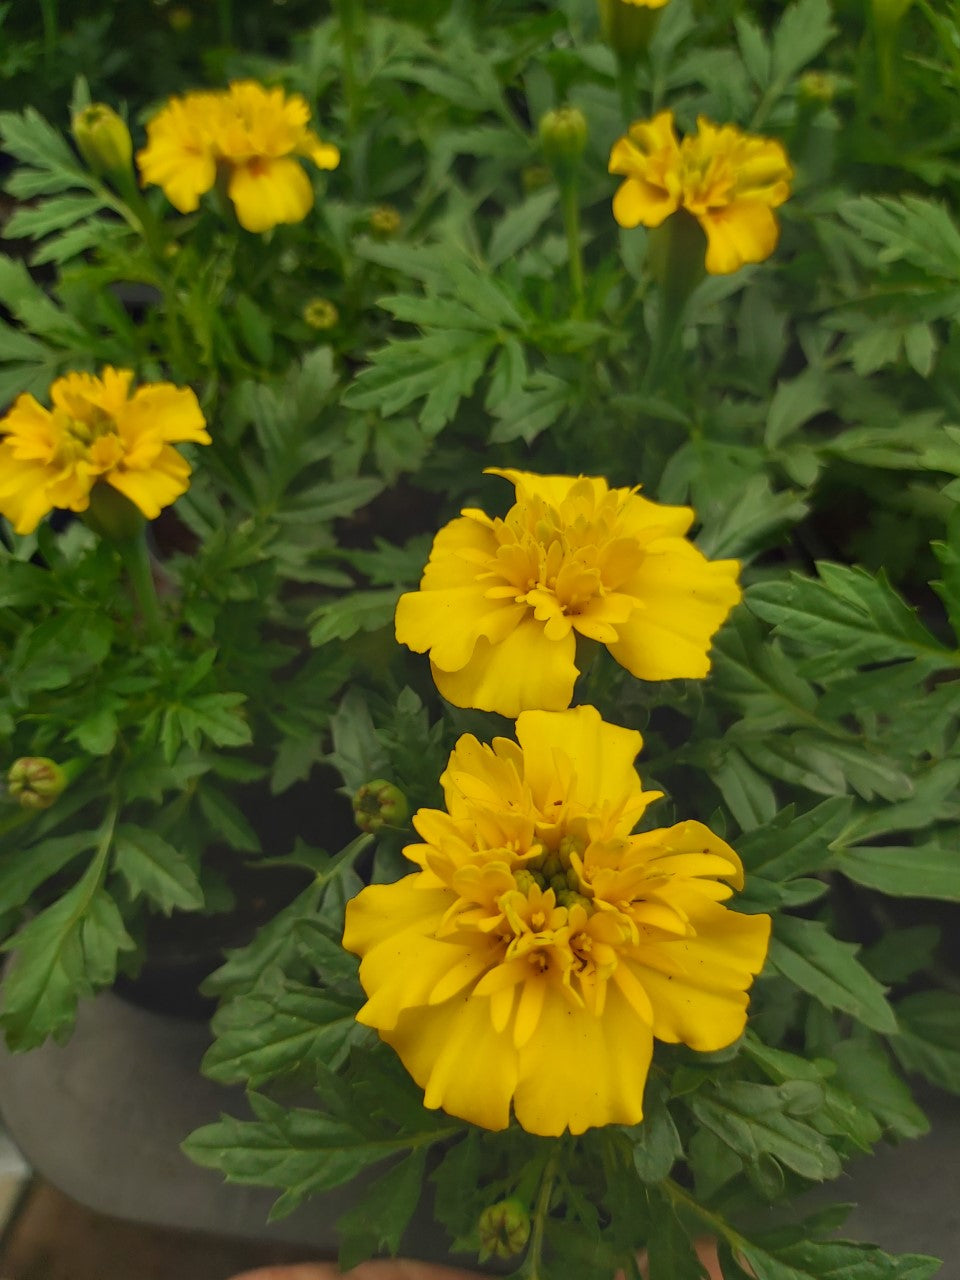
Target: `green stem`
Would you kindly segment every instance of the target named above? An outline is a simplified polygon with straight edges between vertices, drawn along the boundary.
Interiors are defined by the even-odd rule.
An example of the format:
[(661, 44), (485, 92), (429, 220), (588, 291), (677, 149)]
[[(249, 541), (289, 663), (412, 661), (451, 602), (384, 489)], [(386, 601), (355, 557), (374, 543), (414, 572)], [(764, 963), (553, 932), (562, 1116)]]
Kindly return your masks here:
[(715, 1237), (725, 1239), (734, 1249), (750, 1243), (742, 1236), (723, 1218), (704, 1207), (675, 1182), (668, 1178), (661, 1185), (675, 1207), (682, 1207), (692, 1213), (708, 1226)]
[(544, 1234), (550, 1207), (550, 1201), (556, 1181), (561, 1154), (561, 1146), (558, 1142), (545, 1165), (536, 1206), (534, 1210), (532, 1231), (524, 1268), (525, 1280), (541, 1280), (542, 1276), (541, 1270)]
[(155, 641), (162, 639), (164, 632), (164, 622), (157, 595), (152, 572), (144, 527), (137, 535), (120, 543), (118, 547), (143, 616), (150, 638)]
[(576, 176), (571, 176), (561, 185), (561, 203), (567, 241), (570, 282), (574, 300), (573, 314), (582, 314), (585, 290), (581, 240), (579, 190)]
[(343, 56), (342, 78), (344, 97), (347, 110), (347, 137), (350, 156), (349, 160), (355, 196), (359, 196), (361, 189), (359, 130), (361, 99), (360, 83), (357, 72), (357, 59), (362, 37), (364, 14), (361, 0), (337, 0), (341, 41)]
[(58, 0), (40, 0), (40, 4), (43, 30), (43, 50), (45, 67), (50, 68), (59, 43)]
[(617, 63), (617, 86), (620, 98), (622, 115), (626, 126), (630, 125), (638, 115), (636, 85), (636, 63), (634, 59), (618, 58)]

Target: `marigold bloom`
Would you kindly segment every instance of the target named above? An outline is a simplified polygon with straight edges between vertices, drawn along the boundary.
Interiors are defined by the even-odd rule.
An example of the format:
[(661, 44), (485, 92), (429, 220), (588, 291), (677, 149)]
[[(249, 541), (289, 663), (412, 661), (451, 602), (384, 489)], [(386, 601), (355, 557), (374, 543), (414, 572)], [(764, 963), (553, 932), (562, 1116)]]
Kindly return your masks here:
[(511, 1102), (521, 1127), (551, 1137), (610, 1123), (639, 1123), (654, 1038), (714, 1052), (736, 1040), (745, 1027), (748, 988), (765, 960), (771, 919), (740, 914), (720, 905), (744, 879), (738, 855), (698, 821), (631, 835), (646, 806), (660, 794), (645, 792), (632, 763), (642, 743), (639, 733), (605, 723), (592, 706), (562, 712), (524, 712), (516, 723), (517, 742), (500, 738), (489, 748), (467, 734), (459, 740), (441, 779), (447, 811), (421, 809), (412, 821), (424, 841), (403, 851), (421, 869), (393, 884), (369, 886), (347, 905), (344, 947), (361, 956), (360, 979), (368, 998), (357, 1017), (393, 1047), (425, 1095), (423, 1103), (494, 1131), (509, 1124)]
[(667, 109), (650, 120), (633, 123), (627, 135), (613, 144), (608, 171), (626, 178), (613, 199), (614, 219), (624, 228), (657, 226), (681, 208), (697, 219), (707, 238), (706, 269), (711, 274), (729, 274), (745, 264), (765, 260), (775, 249), (780, 231), (773, 210), (789, 197), (793, 173), (783, 146), (777, 141), (744, 133), (733, 125), (717, 126), (700, 116), (697, 133), (677, 142), (672, 112)]
[(322, 141), (308, 126), (311, 110), (301, 94), (286, 95), (281, 88), (268, 89), (252, 80), (232, 83), (226, 91), (194, 92), (171, 99), (147, 125), (148, 144), (137, 156), (143, 183), (160, 185), (170, 202), (183, 214), (198, 209), (200, 196), (211, 189), (221, 171), (239, 222), (249, 232), (263, 232), (281, 223), (299, 223), (313, 206), (313, 188), (297, 157), (306, 157), (322, 169), (334, 169), (339, 163), (339, 149)]
[(83, 513), (89, 506), (91, 489), (99, 482), (107, 483), (131, 501), (150, 520), (189, 488), (190, 465), (172, 445), (180, 442), (211, 443), (195, 392), (165, 383), (145, 385), (130, 393), (133, 372), (106, 367), (100, 376), (74, 372), (54, 381), (50, 391), (52, 409), (44, 408), (31, 394), (21, 394), (7, 415), (0, 420), (0, 513), (10, 520), (19, 534), (29, 534), (49, 511), (57, 507)]
[(450, 703), (498, 712), (511, 717), (526, 709), (561, 710), (569, 705), (578, 671), (575, 662), (577, 634), (604, 644), (616, 660), (639, 679), (653, 680), (703, 676), (709, 671), (709, 641), (740, 597), (737, 561), (710, 562), (683, 536), (695, 518), (691, 508), (657, 505), (628, 488), (609, 489), (604, 478), (552, 476), (489, 468), (516, 486), (516, 502), (503, 519), (492, 519), (480, 510), (468, 509), (438, 532), (418, 591), (401, 595), (396, 612), (396, 639), (419, 653), (429, 652), (437, 688)]

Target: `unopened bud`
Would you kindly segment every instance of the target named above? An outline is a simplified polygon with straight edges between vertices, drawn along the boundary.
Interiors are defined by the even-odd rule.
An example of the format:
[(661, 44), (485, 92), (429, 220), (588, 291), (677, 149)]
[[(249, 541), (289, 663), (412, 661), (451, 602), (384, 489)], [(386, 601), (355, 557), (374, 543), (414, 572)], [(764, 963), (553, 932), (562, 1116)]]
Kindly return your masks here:
[(393, 237), (399, 231), (402, 221), (399, 211), (393, 206), (385, 204), (377, 207), (371, 213), (369, 219), (370, 230), (376, 235), (383, 238)]
[(514, 879), (517, 889), (524, 894), (528, 894), (533, 887), (539, 883), (538, 879), (531, 871), (522, 868), (514, 872)]
[(587, 120), (577, 107), (562, 107), (548, 112), (541, 118), (538, 131), (544, 156), (556, 175), (568, 175), (576, 170), (585, 148), (588, 135)]
[(521, 1253), (528, 1241), (531, 1229), (530, 1216), (525, 1206), (516, 1198), (502, 1201), (487, 1208), (480, 1215), (478, 1229), (481, 1245), (478, 1258), (482, 1263), (492, 1257), (508, 1259)]
[(353, 797), (353, 809), (355, 821), (360, 830), (369, 833), (376, 833), (384, 826), (403, 826), (410, 811), (405, 795), (392, 783), (381, 779), (377, 779), (360, 787)]
[(171, 8), (167, 14), (167, 20), (172, 30), (177, 33), (182, 33), (190, 29), (194, 22), (193, 12), (185, 6), (178, 5)]
[(314, 298), (304, 306), (302, 314), (304, 320), (311, 328), (327, 331), (336, 327), (340, 318), (338, 309), (333, 302), (325, 298)]
[(81, 155), (93, 173), (98, 175), (130, 172), (133, 148), (130, 132), (125, 122), (109, 105), (95, 102), (78, 111), (72, 118), (71, 127), (74, 140)]
[(7, 779), (8, 792), (22, 807), (30, 809), (45, 809), (51, 806), (67, 785), (67, 778), (63, 769), (51, 759), (43, 757), (23, 757), (16, 760), (8, 770)]
[(817, 71), (808, 71), (799, 78), (797, 85), (798, 97), (805, 103), (827, 105), (833, 101), (836, 91), (836, 82), (835, 77), (828, 73)]
[(604, 38), (621, 61), (633, 62), (647, 49), (659, 20), (659, 12), (669, 0), (598, 0), (601, 29)]

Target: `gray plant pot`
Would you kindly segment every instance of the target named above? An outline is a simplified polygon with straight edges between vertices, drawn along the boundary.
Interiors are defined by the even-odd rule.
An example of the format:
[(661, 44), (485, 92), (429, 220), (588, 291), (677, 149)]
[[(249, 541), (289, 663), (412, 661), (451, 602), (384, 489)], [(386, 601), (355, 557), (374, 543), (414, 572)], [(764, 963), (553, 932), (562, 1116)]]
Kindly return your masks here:
[[(316, 1251), (318, 1258), (336, 1256), (335, 1220), (353, 1203), (354, 1192), (348, 1187), (317, 1197), (282, 1221), (266, 1223), (275, 1196), (271, 1190), (225, 1184), (219, 1174), (194, 1166), (178, 1148), (184, 1136), (226, 1111), (246, 1115), (243, 1091), (214, 1084), (199, 1075), (199, 1063), (210, 1041), (206, 1024), (142, 1009), (108, 992), (81, 1005), (76, 1032), (66, 1045), (49, 1044), (22, 1056), (0, 1049), (0, 1110), (10, 1134), (30, 1165), (67, 1195), (101, 1213), (151, 1224), (251, 1239), (293, 1243)], [(893, 1252), (928, 1253), (948, 1260), (942, 1280), (957, 1280), (960, 1247), (960, 1099), (928, 1089), (919, 1100), (933, 1120), (931, 1132), (922, 1139), (895, 1147), (882, 1145), (875, 1155), (854, 1162), (840, 1179), (804, 1198), (804, 1202), (857, 1202), (842, 1236), (873, 1241)], [(447, 1256), (443, 1236), (424, 1207), (412, 1223), (404, 1248), (411, 1256), (469, 1266), (472, 1260)]]

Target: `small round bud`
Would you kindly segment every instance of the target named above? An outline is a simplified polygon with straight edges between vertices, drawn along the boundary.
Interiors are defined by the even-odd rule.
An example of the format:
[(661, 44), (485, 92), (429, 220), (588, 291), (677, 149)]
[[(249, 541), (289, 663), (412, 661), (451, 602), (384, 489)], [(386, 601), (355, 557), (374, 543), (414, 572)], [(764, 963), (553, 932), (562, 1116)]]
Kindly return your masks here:
[(23, 757), (14, 761), (7, 773), (7, 785), (10, 796), (16, 799), (22, 807), (30, 809), (45, 809), (51, 806), (67, 785), (67, 778), (63, 769), (51, 759), (43, 757)]
[(178, 34), (183, 33), (191, 28), (194, 22), (194, 16), (192, 10), (185, 6), (178, 5), (171, 8), (167, 14), (167, 20), (172, 30)]
[(406, 797), (393, 783), (382, 779), (377, 779), (361, 786), (355, 794), (352, 802), (355, 821), (360, 830), (371, 834), (377, 832), (386, 825), (399, 827), (403, 825), (408, 817), (409, 809)]
[(593, 913), (593, 904), (591, 900), (577, 891), (567, 888), (560, 890), (557, 896), (558, 904), (569, 909), (575, 906), (580, 906), (586, 911), (588, 915)]
[(802, 102), (827, 105), (833, 101), (836, 91), (836, 78), (828, 73), (817, 71), (808, 71), (799, 78), (797, 85), (798, 95)]
[(538, 132), (544, 156), (555, 173), (570, 173), (575, 170), (585, 149), (588, 135), (587, 120), (577, 107), (561, 107), (546, 113), (540, 120)]
[(129, 129), (118, 113), (106, 104), (94, 103), (78, 111), (72, 118), (71, 127), (74, 140), (81, 155), (91, 171), (98, 175), (130, 172), (133, 147)]
[(339, 310), (333, 302), (325, 298), (314, 298), (304, 306), (302, 314), (304, 321), (312, 328), (323, 331), (327, 331), (336, 327), (340, 320)]
[(539, 884), (539, 880), (537, 876), (529, 870), (522, 868), (514, 872), (514, 880), (517, 888), (521, 893), (528, 894), (533, 887)]
[(515, 1197), (487, 1207), (480, 1215), (478, 1230), (481, 1244), (479, 1259), (482, 1263), (492, 1257), (508, 1259), (521, 1253), (528, 1241), (531, 1228), (530, 1215), (525, 1206)]
[(549, 883), (557, 876), (562, 875), (563, 869), (560, 858), (554, 853), (550, 853), (546, 858), (541, 869), (541, 873), (545, 881)]
[(385, 204), (379, 206), (372, 211), (369, 218), (369, 226), (372, 233), (382, 238), (389, 238), (397, 234), (402, 224), (401, 216), (398, 210), (390, 205)]

